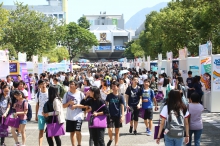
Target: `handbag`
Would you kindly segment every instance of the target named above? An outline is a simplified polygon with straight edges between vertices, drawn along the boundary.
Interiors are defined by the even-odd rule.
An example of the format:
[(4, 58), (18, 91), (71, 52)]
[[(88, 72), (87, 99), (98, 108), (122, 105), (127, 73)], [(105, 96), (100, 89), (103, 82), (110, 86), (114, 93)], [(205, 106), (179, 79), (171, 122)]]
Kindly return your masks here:
[(145, 111), (145, 109), (141, 108), (139, 111), (139, 117), (143, 119), (144, 119)]
[[(107, 126), (107, 116), (106, 115), (102, 115), (96, 116), (91, 115), (90, 118), (89, 124), (89, 128), (106, 128)], [(96, 112), (100, 110), (101, 108), (105, 106), (105, 104), (104, 104), (97, 110), (96, 111)]]
[(162, 91), (158, 91), (158, 92), (155, 97), (157, 102), (159, 102), (163, 100), (164, 95)]
[[(160, 127), (160, 118), (159, 121), (158, 126), (155, 126), (154, 131), (154, 139), (157, 139)], [(161, 133), (160, 138), (164, 138), (164, 128)]]
[(131, 120), (131, 112), (128, 108), (127, 111), (127, 112), (125, 116), (125, 123), (128, 124)]
[(8, 126), (4, 124), (4, 119), (2, 116), (1, 120), (2, 118), (0, 126), (0, 137), (8, 137)]
[(91, 110), (90, 112), (88, 112), (86, 119), (86, 121), (90, 121), (91, 114)]
[(51, 124), (47, 124), (47, 131), (48, 137), (58, 136), (63, 135), (65, 135), (65, 131), (64, 128), (63, 123), (59, 124), (58, 121), (58, 119), (56, 123), (52, 123), (54, 122), (55, 112), (54, 110), (52, 122)]
[(13, 118), (12, 119), (11, 114), (6, 118), (5, 123), (5, 125), (10, 126), (15, 128), (19, 128), (20, 122), (20, 118)]

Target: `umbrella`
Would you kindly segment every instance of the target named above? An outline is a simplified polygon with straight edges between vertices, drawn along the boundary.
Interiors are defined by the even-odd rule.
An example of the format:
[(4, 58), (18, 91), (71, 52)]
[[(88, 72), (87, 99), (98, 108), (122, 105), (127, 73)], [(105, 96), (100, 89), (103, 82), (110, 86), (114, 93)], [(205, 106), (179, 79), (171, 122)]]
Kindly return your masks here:
[(121, 70), (119, 73), (119, 75), (120, 75), (130, 72), (127, 70)]
[(81, 59), (77, 61), (81, 63), (86, 63), (91, 62), (89, 60), (85, 59)]
[(77, 69), (81, 68), (81, 66), (75, 65), (72, 66), (73, 69)]

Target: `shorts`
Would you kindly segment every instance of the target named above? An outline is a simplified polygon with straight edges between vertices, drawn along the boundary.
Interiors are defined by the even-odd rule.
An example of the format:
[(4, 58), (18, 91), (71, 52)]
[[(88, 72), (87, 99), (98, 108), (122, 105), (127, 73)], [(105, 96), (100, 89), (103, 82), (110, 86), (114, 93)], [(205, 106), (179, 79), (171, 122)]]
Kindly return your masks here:
[(46, 124), (46, 120), (44, 116), (38, 115), (38, 129), (40, 130), (44, 130), (45, 124)]
[(132, 120), (137, 121), (138, 121), (139, 113), (140, 110), (136, 108), (138, 107), (130, 107), (131, 115), (131, 120), (134, 121)]
[(119, 117), (110, 117), (110, 120), (108, 120), (107, 127), (108, 128), (118, 128), (122, 127), (122, 123), (120, 121), (121, 118)]
[(81, 120), (75, 121), (66, 120), (66, 132), (71, 132), (80, 131), (81, 133), (82, 121)]
[(23, 124), (26, 125), (27, 124), (27, 120), (20, 120), (19, 124)]
[(145, 109), (144, 120), (148, 120), (146, 119), (151, 120), (153, 119), (153, 109), (151, 108), (147, 109)]

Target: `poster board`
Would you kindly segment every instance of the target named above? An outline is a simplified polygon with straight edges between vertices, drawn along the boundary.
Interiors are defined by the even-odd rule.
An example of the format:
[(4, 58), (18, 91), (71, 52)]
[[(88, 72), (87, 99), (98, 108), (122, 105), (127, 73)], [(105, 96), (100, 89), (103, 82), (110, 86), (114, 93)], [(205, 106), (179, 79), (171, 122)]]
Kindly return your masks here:
[(9, 68), (10, 70), (9, 62), (7, 61), (0, 61), (0, 66), (2, 71), (0, 71), (0, 79), (4, 79), (5, 80), (7, 75), (11, 74), (10, 73)]
[(10, 61), (9, 66), (10, 75), (19, 75), (20, 73), (20, 63), (18, 62), (11, 62)]

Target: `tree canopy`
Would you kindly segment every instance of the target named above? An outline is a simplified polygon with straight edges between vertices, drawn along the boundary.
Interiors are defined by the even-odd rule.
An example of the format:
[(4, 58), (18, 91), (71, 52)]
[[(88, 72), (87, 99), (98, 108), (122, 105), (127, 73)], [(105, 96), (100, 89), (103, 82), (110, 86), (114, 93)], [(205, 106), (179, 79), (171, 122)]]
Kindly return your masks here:
[(85, 16), (81, 17), (80, 17), (78, 21), (78, 25), (83, 28), (88, 29), (90, 27), (90, 23), (89, 22), (86, 18)]
[(220, 26), (220, 15), (219, 11), (220, 7), (220, 0), (187, 0), (177, 1), (179, 0), (174, 0), (168, 3), (168, 6), (160, 10), (160, 12), (152, 11), (150, 14), (146, 15), (145, 30), (141, 33), (139, 37), (131, 46), (132, 53), (137, 57), (140, 57), (142, 51), (145, 56), (149, 55), (153, 58), (157, 57), (158, 53), (162, 53), (164, 57), (167, 51), (173, 51), (174, 57), (178, 57), (178, 50), (187, 47), (189, 51), (192, 55), (198, 55), (199, 44), (203, 44), (210, 40), (211, 40), (214, 48), (212, 53), (219, 53), (220, 41), (220, 34), (219, 30)]

